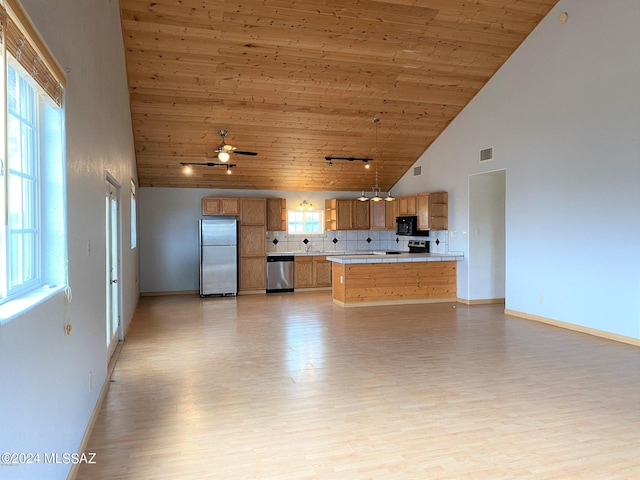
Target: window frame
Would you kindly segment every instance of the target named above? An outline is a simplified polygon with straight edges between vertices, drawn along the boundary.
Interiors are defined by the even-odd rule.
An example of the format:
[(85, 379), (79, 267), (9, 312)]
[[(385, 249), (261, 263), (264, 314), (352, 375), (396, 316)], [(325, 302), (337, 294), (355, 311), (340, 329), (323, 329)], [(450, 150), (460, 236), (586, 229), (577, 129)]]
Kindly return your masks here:
[[(291, 236), (298, 236), (321, 235), (325, 234), (323, 212), (322, 210), (301, 210), (289, 209), (287, 212), (287, 234)], [(292, 231), (291, 227), (292, 223), (297, 224), (302, 224), (302, 231)], [(307, 230), (307, 225), (315, 224), (318, 223), (318, 229)], [(293, 215), (302, 217), (300, 221), (295, 220), (292, 222), (291, 217)], [(308, 219), (308, 217), (317, 217), (317, 219)]]
[[(7, 55), (6, 67), (7, 71), (5, 88), (6, 94), (6, 164), (3, 174), (7, 177), (4, 184), (6, 209), (4, 249), (4, 276), (2, 280), (3, 287), (0, 296), (5, 301), (41, 286), (41, 255), (42, 251), (41, 218), (41, 186), (40, 169), (41, 157), (40, 150), (42, 126), (40, 113), (42, 109), (41, 90), (33, 79), (11, 55)], [(12, 106), (12, 102), (8, 101), (11, 70), (16, 77), (16, 110)], [(21, 199), (17, 201), (13, 189), (16, 184), (13, 179), (22, 184), (18, 191), (22, 193)], [(16, 140), (17, 147), (16, 156), (20, 159), (16, 163), (10, 147), (12, 140)], [(31, 237), (31, 249), (24, 253), (24, 235)], [(16, 122), (19, 130), (17, 138), (13, 135), (10, 126), (13, 118)], [(25, 265), (30, 263), (33, 270), (28, 278), (25, 277)], [(24, 156), (26, 139), (29, 144), (27, 155)], [(30, 118), (26, 116), (23, 108), (26, 104)], [(26, 89), (27, 101), (23, 102), (23, 93)], [(29, 131), (29, 138), (25, 139), (25, 128)], [(25, 196), (25, 190), (28, 191), (28, 202)], [(31, 187), (26, 190), (25, 182)], [(20, 204), (20, 208), (15, 208), (16, 203)], [(29, 208), (24, 209), (26, 202)], [(14, 255), (17, 250), (19, 255)]]

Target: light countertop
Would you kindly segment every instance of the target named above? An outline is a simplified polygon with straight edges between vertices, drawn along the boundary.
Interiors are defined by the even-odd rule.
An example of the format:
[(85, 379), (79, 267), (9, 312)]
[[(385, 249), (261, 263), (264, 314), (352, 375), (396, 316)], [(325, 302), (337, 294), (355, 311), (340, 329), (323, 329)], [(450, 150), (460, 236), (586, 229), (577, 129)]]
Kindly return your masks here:
[(462, 252), (450, 252), (446, 254), (436, 253), (414, 253), (402, 252), (395, 254), (388, 254), (384, 251), (373, 251), (341, 252), (299, 251), (297, 252), (269, 252), (266, 256), (280, 256), (284, 255), (303, 256), (326, 256), (329, 261), (346, 264), (361, 263), (377, 263), (412, 262), (454, 261), (459, 261), (463, 260), (464, 256)]

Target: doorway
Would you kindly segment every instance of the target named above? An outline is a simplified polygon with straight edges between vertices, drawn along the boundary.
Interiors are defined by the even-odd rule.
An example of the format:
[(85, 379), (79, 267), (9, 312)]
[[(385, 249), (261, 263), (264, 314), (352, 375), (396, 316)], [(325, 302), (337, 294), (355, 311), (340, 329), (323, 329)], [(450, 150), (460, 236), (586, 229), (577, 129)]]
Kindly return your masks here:
[(121, 301), (119, 276), (120, 270), (120, 197), (120, 185), (107, 173), (105, 210), (106, 226), (106, 338), (108, 358), (111, 358), (116, 348), (119, 338)]
[(495, 171), (469, 176), (469, 298), (472, 303), (500, 303), (505, 300), (506, 254), (506, 170)]

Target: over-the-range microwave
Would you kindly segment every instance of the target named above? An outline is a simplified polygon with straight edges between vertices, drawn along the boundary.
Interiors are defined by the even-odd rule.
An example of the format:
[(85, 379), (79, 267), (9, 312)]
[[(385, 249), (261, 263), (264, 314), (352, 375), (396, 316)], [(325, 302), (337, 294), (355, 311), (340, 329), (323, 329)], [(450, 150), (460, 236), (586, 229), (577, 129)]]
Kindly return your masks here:
[(430, 231), (423, 231), (417, 229), (417, 216), (401, 216), (396, 218), (396, 234), (406, 236), (428, 236)]

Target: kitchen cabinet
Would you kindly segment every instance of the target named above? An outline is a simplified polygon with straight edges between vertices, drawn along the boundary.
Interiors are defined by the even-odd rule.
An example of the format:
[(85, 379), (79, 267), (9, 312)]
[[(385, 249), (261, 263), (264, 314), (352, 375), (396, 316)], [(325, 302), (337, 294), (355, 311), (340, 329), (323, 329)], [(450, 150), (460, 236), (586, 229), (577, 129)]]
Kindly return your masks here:
[(202, 199), (202, 215), (239, 215), (239, 198), (223, 198), (207, 197)]
[(334, 230), (350, 230), (357, 229), (368, 230), (370, 227), (370, 218), (369, 203), (348, 199), (332, 199), (325, 201), (325, 230), (329, 231)]
[(266, 253), (266, 247), (265, 242), (266, 234), (266, 230), (264, 226), (254, 225), (242, 225), (240, 229), (240, 257), (257, 256), (265, 257)]
[(337, 201), (334, 199), (330, 200), (331, 199), (325, 200), (325, 231), (333, 231), (337, 230), (336, 205)]
[(287, 220), (286, 199), (282, 198), (269, 198), (267, 201), (267, 231), (287, 231)]
[(429, 201), (430, 193), (423, 193), (416, 196), (416, 205), (417, 227), (418, 230), (429, 230)]
[(313, 256), (295, 256), (295, 288), (308, 288), (313, 286)]
[(330, 287), (332, 279), (331, 274), (332, 262), (328, 261), (325, 256), (313, 256), (313, 262), (314, 268), (313, 270), (314, 286), (319, 287)]
[(448, 230), (448, 192), (431, 192), (429, 200), (429, 229), (434, 230)]
[(349, 200), (338, 199), (336, 202), (336, 230), (349, 230), (353, 228), (353, 201)]
[(387, 205), (391, 202), (382, 201), (378, 202), (370, 202), (370, 228), (373, 230), (383, 230), (387, 228), (387, 217), (386, 215)]
[(391, 230), (395, 232), (396, 228), (396, 217), (399, 216), (398, 211), (399, 205), (397, 200), (395, 201), (385, 202), (386, 206), (386, 229)]
[(375, 230), (388, 230), (395, 231), (396, 227), (396, 218), (398, 215), (398, 200), (390, 201), (370, 202), (371, 220), (370, 229)]
[(412, 216), (416, 215), (416, 194), (411, 196), (400, 197), (396, 200), (398, 201), (398, 216)]
[(266, 290), (266, 222), (267, 218), (266, 205), (266, 198), (242, 198), (240, 204), (240, 291), (255, 290)]
[(295, 288), (331, 287), (331, 262), (327, 261), (326, 256), (295, 256)]
[(447, 192), (431, 192), (417, 195), (417, 213), (418, 221), (417, 225), (419, 230), (448, 230), (448, 196)]
[[(370, 203), (377, 203), (375, 202), (364, 202), (357, 200), (351, 200), (352, 207), (353, 213), (352, 212), (353, 220), (353, 228), (359, 230), (369, 230), (370, 226)], [(384, 203), (382, 202), (376, 202), (379, 203)]]
[(242, 198), (240, 204), (240, 219), (241, 225), (266, 225), (266, 199), (262, 198)]
[(266, 262), (264, 256), (258, 257), (241, 257), (240, 260), (239, 291), (266, 290)]

